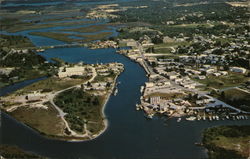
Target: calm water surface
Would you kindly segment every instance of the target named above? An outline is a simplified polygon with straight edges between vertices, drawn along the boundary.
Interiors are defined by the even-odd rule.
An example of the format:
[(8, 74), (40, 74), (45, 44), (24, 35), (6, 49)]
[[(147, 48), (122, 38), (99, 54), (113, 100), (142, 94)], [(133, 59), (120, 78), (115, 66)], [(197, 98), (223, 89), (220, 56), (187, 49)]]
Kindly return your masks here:
[(103, 49), (93, 50), (78, 47), (76, 48), (69, 48), (51, 49), (41, 54), (49, 60), (51, 57), (59, 57), (69, 62), (78, 62), (83, 61), (87, 63), (97, 63), (120, 62), (125, 65), (125, 70), (117, 80), (122, 83), (118, 85), (119, 92), (116, 96), (112, 96), (109, 101), (105, 110), (109, 123), (109, 127), (105, 133), (93, 141), (81, 142), (74, 142), (58, 141), (45, 138), (6, 115), (2, 115), (2, 142), (6, 144), (12, 144), (17, 145), (26, 150), (32, 151), (42, 155), (57, 158), (77, 158), (110, 159), (114, 158), (123, 159), (131, 159), (129, 158), (140, 159), (148, 158), (163, 159), (169, 158), (178, 159), (197, 159), (206, 157), (203, 149), (193, 144), (200, 141), (201, 132), (204, 128), (217, 125), (238, 124), (249, 124), (249, 121), (213, 121), (215, 122), (202, 121), (190, 122), (184, 121), (177, 123), (175, 118), (164, 123), (164, 119), (156, 118), (152, 120), (145, 119), (143, 113), (135, 110), (135, 103), (139, 103), (140, 93), (140, 88), (147, 80), (144, 70), (139, 65), (120, 55), (115, 53), (115, 49)]
[[(117, 96), (112, 96), (107, 104), (105, 111), (109, 124), (107, 131), (95, 140), (83, 142), (75, 142), (59, 141), (46, 138), (40, 135), (31, 129), (5, 114), (2, 114), (1, 119), (2, 122), (0, 134), (2, 143), (7, 144), (17, 145), (25, 150), (30, 151), (53, 158), (66, 159), (200, 159), (206, 157), (205, 149), (194, 145), (195, 142), (200, 142), (201, 138), (201, 133), (204, 128), (218, 125), (249, 124), (249, 120), (235, 121), (213, 121), (215, 122), (202, 121), (188, 122), (183, 119), (180, 123), (176, 123), (176, 119), (172, 119), (167, 122), (160, 118), (155, 118), (152, 120), (147, 120), (142, 112), (135, 110), (135, 104), (139, 103), (140, 95), (140, 88), (147, 80), (145, 72), (142, 67), (123, 56), (116, 53), (114, 49), (99, 49), (95, 50), (79, 47), (73, 48), (64, 48), (50, 49), (40, 54), (50, 61), (51, 57), (58, 57), (68, 62), (76, 63), (82, 61), (86, 63), (100, 63), (119, 62), (124, 64), (125, 70), (118, 78), (119, 85), (118, 86), (119, 91)], [(63, 42), (37, 36), (31, 36), (27, 34), (29, 31), (16, 33), (16, 34), (27, 35), (35, 45), (39, 46), (63, 44)], [(0, 89), (0, 92), (8, 93), (22, 87), (30, 84), (35, 81), (27, 81), (6, 88)]]

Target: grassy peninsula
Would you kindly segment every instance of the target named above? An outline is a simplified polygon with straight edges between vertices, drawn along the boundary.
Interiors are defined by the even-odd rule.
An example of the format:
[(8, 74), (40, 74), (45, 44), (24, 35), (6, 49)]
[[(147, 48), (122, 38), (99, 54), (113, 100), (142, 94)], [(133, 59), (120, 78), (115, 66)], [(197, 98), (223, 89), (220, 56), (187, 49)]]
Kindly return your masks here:
[(249, 157), (250, 139), (250, 125), (245, 125), (247, 126), (221, 126), (209, 128), (204, 130), (203, 135), (203, 140), (202, 140), (204, 145), (208, 150), (209, 159), (219, 159), (226, 158), (241, 159), (245, 159)]

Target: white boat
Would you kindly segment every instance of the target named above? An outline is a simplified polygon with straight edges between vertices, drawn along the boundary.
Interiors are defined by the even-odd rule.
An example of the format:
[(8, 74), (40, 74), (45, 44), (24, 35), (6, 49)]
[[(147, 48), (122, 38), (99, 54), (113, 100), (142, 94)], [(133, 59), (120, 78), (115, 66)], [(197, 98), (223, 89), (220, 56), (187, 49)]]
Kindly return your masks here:
[(116, 96), (118, 92), (118, 91), (117, 87), (114, 92), (114, 96)]
[(136, 104), (136, 110), (140, 110), (140, 105)]
[(209, 120), (212, 121), (212, 117), (210, 116), (209, 115)]
[(177, 122), (179, 122), (183, 119), (179, 118), (178, 117)]
[(141, 86), (140, 92), (142, 93), (144, 88), (144, 86)]
[(216, 116), (216, 120), (219, 120), (219, 116)]
[(151, 114), (147, 115), (148, 118), (151, 119), (153, 118), (153, 114)]
[(197, 118), (192, 116), (185, 119), (189, 121), (193, 121)]

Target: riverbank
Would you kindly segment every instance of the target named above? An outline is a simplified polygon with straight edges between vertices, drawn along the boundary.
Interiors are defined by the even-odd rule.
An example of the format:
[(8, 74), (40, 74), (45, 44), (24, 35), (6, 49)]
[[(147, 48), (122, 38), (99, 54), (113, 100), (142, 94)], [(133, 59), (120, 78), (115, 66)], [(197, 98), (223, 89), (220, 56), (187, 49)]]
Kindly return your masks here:
[(107, 96), (105, 101), (102, 107), (101, 111), (103, 118), (104, 128), (98, 133), (94, 135), (93, 134), (94, 138), (91, 139), (91, 140), (96, 138), (100, 136), (107, 130), (109, 125), (108, 120), (105, 113), (105, 109), (107, 105), (107, 104), (109, 101), (112, 94), (115, 90), (115, 89), (117, 82), (117, 78), (120, 76), (118, 75), (117, 75), (114, 80), (114, 82), (111, 89), (112, 91), (112, 93), (109, 93), (108, 96)]
[[(68, 74), (72, 77), (51, 77), (33, 84), (7, 96), (1, 98), (1, 108), (18, 120), (22, 122), (46, 136), (62, 140), (71, 141), (83, 141), (90, 140), (99, 136), (107, 129), (108, 123), (105, 119), (104, 109), (116, 84), (116, 80), (123, 69), (123, 65), (114, 63), (113, 64), (101, 65), (88, 65), (70, 67), (66, 68), (66, 72), (59, 72), (58, 76), (64, 76)], [(98, 107), (94, 106), (95, 110), (101, 112), (94, 115), (90, 110), (80, 107), (82, 109), (72, 112), (64, 111), (57, 99), (65, 93), (69, 96), (68, 91), (74, 90), (79, 88), (79, 93), (82, 92), (89, 94), (90, 101), (95, 103), (93, 105), (99, 105)], [(85, 76), (87, 77), (76, 76), (73, 78), (73, 72), (68, 72), (67, 69), (74, 69), (78, 67), (77, 69), (89, 70), (84, 74), (88, 75), (91, 74), (91, 77)], [(74, 126), (79, 126), (75, 121), (79, 121), (78, 116), (84, 117), (80, 122), (82, 126), (83, 133), (77, 132), (75, 131), (80, 129)], [(109, 77), (109, 73), (103, 70), (112, 71), (117, 71), (114, 75), (114, 79)], [(88, 107), (88, 102), (83, 101), (82, 104)], [(67, 106), (67, 110), (74, 110), (69, 106)], [(92, 117), (90, 118), (86, 121), (85, 117)], [(106, 89), (107, 84), (111, 85)], [(74, 98), (75, 94), (71, 94)], [(99, 127), (97, 123), (101, 123)], [(87, 112), (83, 112), (84, 109)]]
[(249, 157), (250, 150), (249, 152), (250, 143), (249, 145), (250, 138), (249, 133), (250, 135), (250, 126), (248, 125), (244, 125), (242, 126), (220, 126), (208, 128), (203, 131), (203, 137), (202, 142), (204, 145), (204, 147), (208, 149), (208, 152), (209, 158), (219, 159), (224, 158), (234, 158), (241, 159)]

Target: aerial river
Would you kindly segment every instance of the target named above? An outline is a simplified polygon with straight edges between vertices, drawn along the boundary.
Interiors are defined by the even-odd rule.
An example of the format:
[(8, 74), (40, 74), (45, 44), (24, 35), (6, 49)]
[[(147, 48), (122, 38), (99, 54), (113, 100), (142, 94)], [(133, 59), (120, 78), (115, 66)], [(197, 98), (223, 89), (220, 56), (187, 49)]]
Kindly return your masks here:
[[(82, 142), (74, 142), (60, 141), (46, 138), (30, 128), (17, 121), (11, 117), (2, 113), (1, 118), (1, 129), (0, 133), (1, 139), (1, 143), (5, 144), (16, 145), (25, 150), (29, 151), (52, 158), (67, 159), (200, 159), (206, 157), (206, 153), (204, 148), (195, 146), (195, 142), (201, 142), (201, 133), (204, 128), (218, 125), (249, 124), (249, 120), (233, 121), (215, 121), (211, 122), (207, 121), (185, 121), (177, 122), (175, 118), (170, 120), (166, 121), (164, 117), (156, 117), (151, 120), (146, 119), (142, 111), (136, 111), (135, 104), (139, 103), (140, 95), (140, 88), (147, 80), (146, 74), (144, 70), (140, 65), (117, 53), (115, 49), (101, 49), (93, 50), (82, 47), (76, 47), (74, 48), (62, 48), (50, 49), (40, 54), (49, 60), (53, 57), (58, 57), (68, 62), (72, 62), (76, 63), (82, 61), (86, 63), (100, 63), (119, 62), (124, 64), (125, 70), (118, 78), (119, 85), (117, 86), (119, 91), (117, 95), (110, 98), (105, 109), (105, 113), (109, 123), (108, 129), (100, 136), (94, 140)], [(49, 44), (50, 41), (53, 44), (58, 42), (51, 39), (43, 41), (45, 38), (30, 36), (33, 43), (40, 46)], [(33, 80), (8, 87), (8, 89), (2, 90), (2, 95), (16, 89), (31, 84)]]

